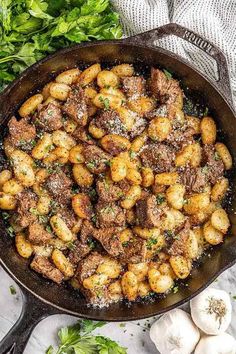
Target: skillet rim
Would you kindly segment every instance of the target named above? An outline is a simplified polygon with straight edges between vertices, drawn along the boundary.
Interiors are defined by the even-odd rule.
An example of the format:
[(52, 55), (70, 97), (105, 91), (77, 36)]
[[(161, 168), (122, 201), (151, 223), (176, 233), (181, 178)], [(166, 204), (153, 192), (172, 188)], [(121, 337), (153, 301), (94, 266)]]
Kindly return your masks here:
[[(234, 117), (236, 118), (236, 112), (234, 108), (221, 90), (218, 89), (217, 82), (213, 82), (203, 73), (190, 62), (176, 54), (163, 48), (157, 46), (153, 46), (143, 43), (144, 44), (131, 41), (139, 35), (119, 40), (108, 40), (93, 42), (87, 42), (67, 47), (57, 51), (38, 61), (21, 73), (21, 75), (8, 85), (0, 95), (0, 102), (9, 95), (12, 89), (16, 86), (20, 84), (22, 79), (30, 75), (31, 71), (38, 68), (42, 64), (55, 57), (62, 54), (67, 54), (71, 51), (81, 50), (79, 48), (107, 45), (122, 45), (149, 49), (168, 56), (177, 61), (185, 65), (198, 74), (202, 78), (208, 82), (208, 83), (221, 97)], [(214, 274), (204, 285), (187, 297), (157, 312), (154, 312), (147, 315), (141, 315), (137, 316), (131, 312), (130, 315), (109, 319), (110, 322), (125, 321), (129, 321), (147, 318), (157, 315), (160, 315), (166, 312), (183, 305), (188, 302), (211, 284), (217, 277), (236, 263), (236, 258), (235, 258)], [(22, 288), (30, 293), (38, 300), (56, 309), (60, 310), (60, 312), (94, 320), (97, 320), (97, 316), (83, 314), (69, 310), (45, 299), (32, 290), (21, 280), (15, 276), (13, 272), (5, 263), (2, 259), (0, 253), (0, 262), (4, 269)], [(0, 119), (3, 121), (0, 124), (0, 129), (5, 120), (1, 118), (1, 109), (0, 112)], [(107, 320), (107, 317), (103, 317), (98, 320)], [(112, 308), (112, 303), (109, 307)], [(116, 62), (119, 62), (118, 58)]]

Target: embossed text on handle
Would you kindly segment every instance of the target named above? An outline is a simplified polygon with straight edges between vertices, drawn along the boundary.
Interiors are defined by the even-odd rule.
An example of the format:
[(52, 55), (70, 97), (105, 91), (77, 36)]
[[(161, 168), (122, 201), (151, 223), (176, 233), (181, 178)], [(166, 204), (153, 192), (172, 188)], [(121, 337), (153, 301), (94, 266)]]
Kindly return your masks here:
[(194, 44), (200, 48), (204, 51), (209, 54), (211, 54), (211, 49), (212, 51), (213, 45), (212, 44), (206, 41), (200, 37), (198, 36), (194, 33), (188, 30), (187, 29), (184, 33), (183, 38)]

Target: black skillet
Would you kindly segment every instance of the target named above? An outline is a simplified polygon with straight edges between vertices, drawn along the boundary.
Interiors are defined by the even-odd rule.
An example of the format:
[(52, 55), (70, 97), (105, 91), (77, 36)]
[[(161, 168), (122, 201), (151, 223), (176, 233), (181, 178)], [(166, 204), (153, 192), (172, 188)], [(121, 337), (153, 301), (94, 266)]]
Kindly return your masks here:
[[(28, 69), (4, 91), (0, 98), (0, 121), (3, 128), (11, 116), (18, 108), (25, 99), (40, 88), (59, 72), (77, 65), (99, 62), (113, 63), (118, 62), (143, 63), (145, 65), (161, 66), (175, 73), (184, 85), (194, 92), (198, 92), (204, 98), (219, 126), (224, 131), (227, 144), (234, 159), (236, 158), (236, 123), (226, 59), (220, 50), (211, 43), (191, 31), (176, 24), (170, 24), (127, 39), (110, 41), (101, 41), (77, 45), (60, 51), (40, 61)], [(163, 313), (181, 305), (188, 301), (206, 287), (222, 272), (233, 265), (236, 261), (236, 217), (233, 211), (236, 207), (235, 176), (232, 176), (233, 191), (232, 196), (232, 207), (229, 211), (232, 225), (231, 236), (227, 237), (224, 244), (214, 249), (210, 258), (206, 258), (198, 268), (194, 269), (191, 276), (188, 280), (188, 286), (182, 286), (176, 294), (170, 294), (165, 298), (151, 303), (136, 303), (129, 305), (122, 303), (114, 304), (107, 308), (98, 308), (88, 307), (84, 298), (74, 291), (66, 287), (60, 287), (44, 279), (29, 269), (27, 260), (22, 259), (16, 252), (12, 245), (13, 241), (7, 235), (2, 221), (0, 221), (1, 234), (0, 241), (0, 261), (4, 268), (21, 287), (23, 294), (23, 308), (20, 318), (0, 344), (0, 353), (23, 353), (27, 341), (33, 329), (39, 321), (49, 315), (65, 313), (97, 320), (118, 321), (135, 320)], [(156, 46), (155, 41), (163, 37), (171, 35), (178, 36), (201, 49), (215, 60), (218, 66), (219, 78), (217, 82), (212, 82), (197, 70), (193, 65), (168, 51)]]

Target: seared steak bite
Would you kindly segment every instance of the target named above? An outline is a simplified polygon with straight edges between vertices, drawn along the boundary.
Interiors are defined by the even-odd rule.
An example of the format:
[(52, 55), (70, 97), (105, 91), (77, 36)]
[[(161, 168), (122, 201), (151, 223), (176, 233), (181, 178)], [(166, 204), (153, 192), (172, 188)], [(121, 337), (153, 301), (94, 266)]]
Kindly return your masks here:
[(214, 146), (210, 145), (204, 145), (203, 150), (203, 161), (206, 165), (202, 168), (207, 177), (210, 183), (214, 184), (223, 176), (224, 172), (224, 166), (223, 162), (216, 152)]
[(63, 107), (63, 111), (71, 118), (76, 121), (79, 125), (84, 126), (87, 124), (88, 114), (87, 106), (83, 88), (79, 88), (73, 87), (73, 88), (69, 94), (68, 98)]
[(71, 187), (73, 183), (71, 179), (62, 171), (60, 170), (59, 172), (55, 172), (50, 175), (47, 179), (45, 185), (51, 196), (61, 204), (68, 204), (70, 203), (71, 195)]
[(123, 136), (127, 136), (127, 132), (125, 127), (123, 123), (120, 118), (119, 114), (116, 111), (112, 110), (108, 110), (101, 112), (92, 122), (93, 124), (99, 128), (103, 129), (107, 134), (117, 134)]
[(33, 192), (29, 190), (25, 190), (23, 191), (17, 195), (17, 209), (16, 209), (18, 216), (17, 215), (17, 220), (20, 226), (24, 228), (35, 222), (37, 219), (36, 213), (35, 213), (37, 202), (37, 195)]
[(80, 141), (81, 142), (91, 145), (94, 145), (95, 143), (94, 139), (91, 137), (84, 127), (80, 126), (78, 126), (72, 134), (75, 139)]
[(173, 256), (184, 255), (185, 255), (186, 251), (186, 243), (189, 237), (190, 231), (190, 223), (188, 219), (184, 224), (181, 230), (176, 234), (175, 239), (170, 248), (168, 253)]
[(151, 70), (150, 89), (152, 93), (161, 103), (165, 103), (169, 105), (175, 102), (178, 95), (183, 95), (183, 94), (178, 82), (177, 80), (167, 78), (167, 76), (161, 70), (152, 68)]
[(37, 223), (30, 224), (28, 230), (28, 238), (31, 243), (38, 245), (43, 245), (47, 243), (53, 238), (52, 234), (46, 231), (43, 225), (36, 222)]
[(72, 248), (69, 253), (69, 260), (75, 265), (76, 265), (85, 257), (90, 253), (92, 249), (91, 248), (89, 245), (81, 243), (79, 240), (76, 240), (73, 244)]
[(69, 209), (69, 206), (67, 209), (64, 205), (64, 207), (60, 209), (57, 213), (64, 221), (70, 230), (71, 229), (75, 226), (76, 222), (77, 224), (77, 219), (75, 213), (74, 214), (73, 210)]
[(145, 86), (146, 82), (144, 78), (141, 76), (130, 76), (132, 77), (127, 77), (123, 78), (123, 88), (128, 97), (134, 98), (138, 98), (140, 96), (145, 94)]
[(158, 208), (157, 203), (156, 196), (154, 195), (150, 195), (143, 199), (139, 200), (136, 204), (136, 214), (137, 222), (140, 226), (148, 228), (156, 227), (160, 225), (160, 218), (162, 213), (160, 209)]
[(107, 252), (110, 255), (114, 257), (119, 257), (124, 251), (124, 250), (121, 243), (119, 235), (120, 231), (120, 228), (112, 227), (106, 227), (108, 228), (103, 228), (95, 229), (93, 234), (95, 239), (96, 239), (101, 243), (103, 247)]
[(86, 258), (82, 259), (79, 263), (75, 274), (75, 278), (81, 283), (83, 282), (83, 280), (94, 274), (98, 266), (103, 263), (104, 259), (103, 255), (95, 251), (93, 252), (91, 252)]
[(42, 129), (47, 132), (52, 132), (52, 131), (60, 129), (63, 125), (61, 109), (56, 105), (51, 102), (47, 105), (42, 107), (39, 111), (38, 115), (36, 116), (35, 123), (37, 127)]
[(204, 173), (203, 169), (200, 167), (196, 168), (186, 167), (185, 168), (180, 170), (179, 174), (181, 183), (185, 185), (187, 193), (191, 193), (195, 192), (199, 193), (202, 192), (207, 182), (207, 177), (206, 173)]
[(147, 241), (143, 239), (136, 237), (131, 240), (127, 242), (123, 243), (123, 252), (120, 257), (121, 261), (125, 263), (139, 263), (144, 262), (148, 259), (146, 259), (147, 249), (146, 245)]
[(36, 136), (36, 131), (35, 126), (29, 123), (29, 118), (21, 118), (19, 121), (13, 116), (8, 123), (8, 127), (10, 136), (10, 142), (11, 142), (13, 146), (22, 148), (24, 150), (28, 150), (32, 149), (34, 140)]
[(165, 172), (169, 172), (174, 165), (174, 161), (175, 155), (173, 148), (167, 145), (160, 143), (152, 143), (148, 145), (142, 150), (142, 151), (140, 155), (142, 162), (145, 167), (150, 167), (154, 171), (158, 173)]
[(188, 145), (194, 142), (194, 137), (193, 139), (194, 133), (194, 129), (190, 127), (187, 128), (182, 130), (176, 129), (172, 130), (168, 137), (167, 136), (166, 142), (171, 145), (176, 149), (178, 150), (182, 149), (185, 145)]
[(104, 178), (105, 179), (98, 180), (96, 184), (96, 190), (100, 200), (101, 200), (105, 202), (114, 202), (120, 199), (123, 194), (122, 189), (117, 185), (110, 181), (108, 181)]
[(96, 146), (92, 146), (88, 145), (84, 147), (83, 151), (83, 155), (85, 158), (85, 163), (87, 167), (92, 173), (99, 174), (105, 171), (109, 165), (110, 155), (105, 152), (100, 148)]
[(42, 276), (51, 280), (59, 284), (63, 281), (64, 277), (63, 275), (58, 268), (55, 267), (49, 260), (49, 259), (43, 256), (36, 255), (30, 265), (32, 269), (38, 273), (42, 274)]
[(118, 226), (124, 226), (125, 224), (125, 214), (123, 209), (114, 202), (113, 203), (109, 203), (101, 201), (99, 201), (96, 206), (96, 208), (97, 226), (101, 228), (106, 228)]
[(81, 230), (80, 233), (80, 240), (83, 244), (87, 244), (89, 240), (93, 235), (94, 231), (94, 227), (90, 221), (86, 220), (84, 220), (82, 224)]

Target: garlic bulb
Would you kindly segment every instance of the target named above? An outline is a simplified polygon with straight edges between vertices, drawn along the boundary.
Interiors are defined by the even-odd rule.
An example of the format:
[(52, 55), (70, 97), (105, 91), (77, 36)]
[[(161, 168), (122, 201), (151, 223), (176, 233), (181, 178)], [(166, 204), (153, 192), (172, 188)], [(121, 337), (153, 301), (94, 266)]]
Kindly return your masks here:
[(194, 324), (191, 319), (190, 315), (184, 311), (180, 309), (174, 309), (163, 316), (153, 324), (150, 330), (150, 335), (151, 339), (154, 343), (161, 354), (191, 354), (193, 351), (200, 338), (200, 334), (198, 328)]
[(236, 340), (230, 335), (226, 333), (222, 333), (222, 334), (215, 336), (208, 336), (202, 337), (197, 346), (195, 350), (194, 354), (236, 354)]
[(193, 320), (197, 327), (207, 334), (213, 335), (217, 335), (226, 331), (229, 325), (231, 320), (232, 308), (229, 295), (225, 291), (217, 289), (212, 288), (208, 288), (201, 293), (190, 301), (191, 315)]

